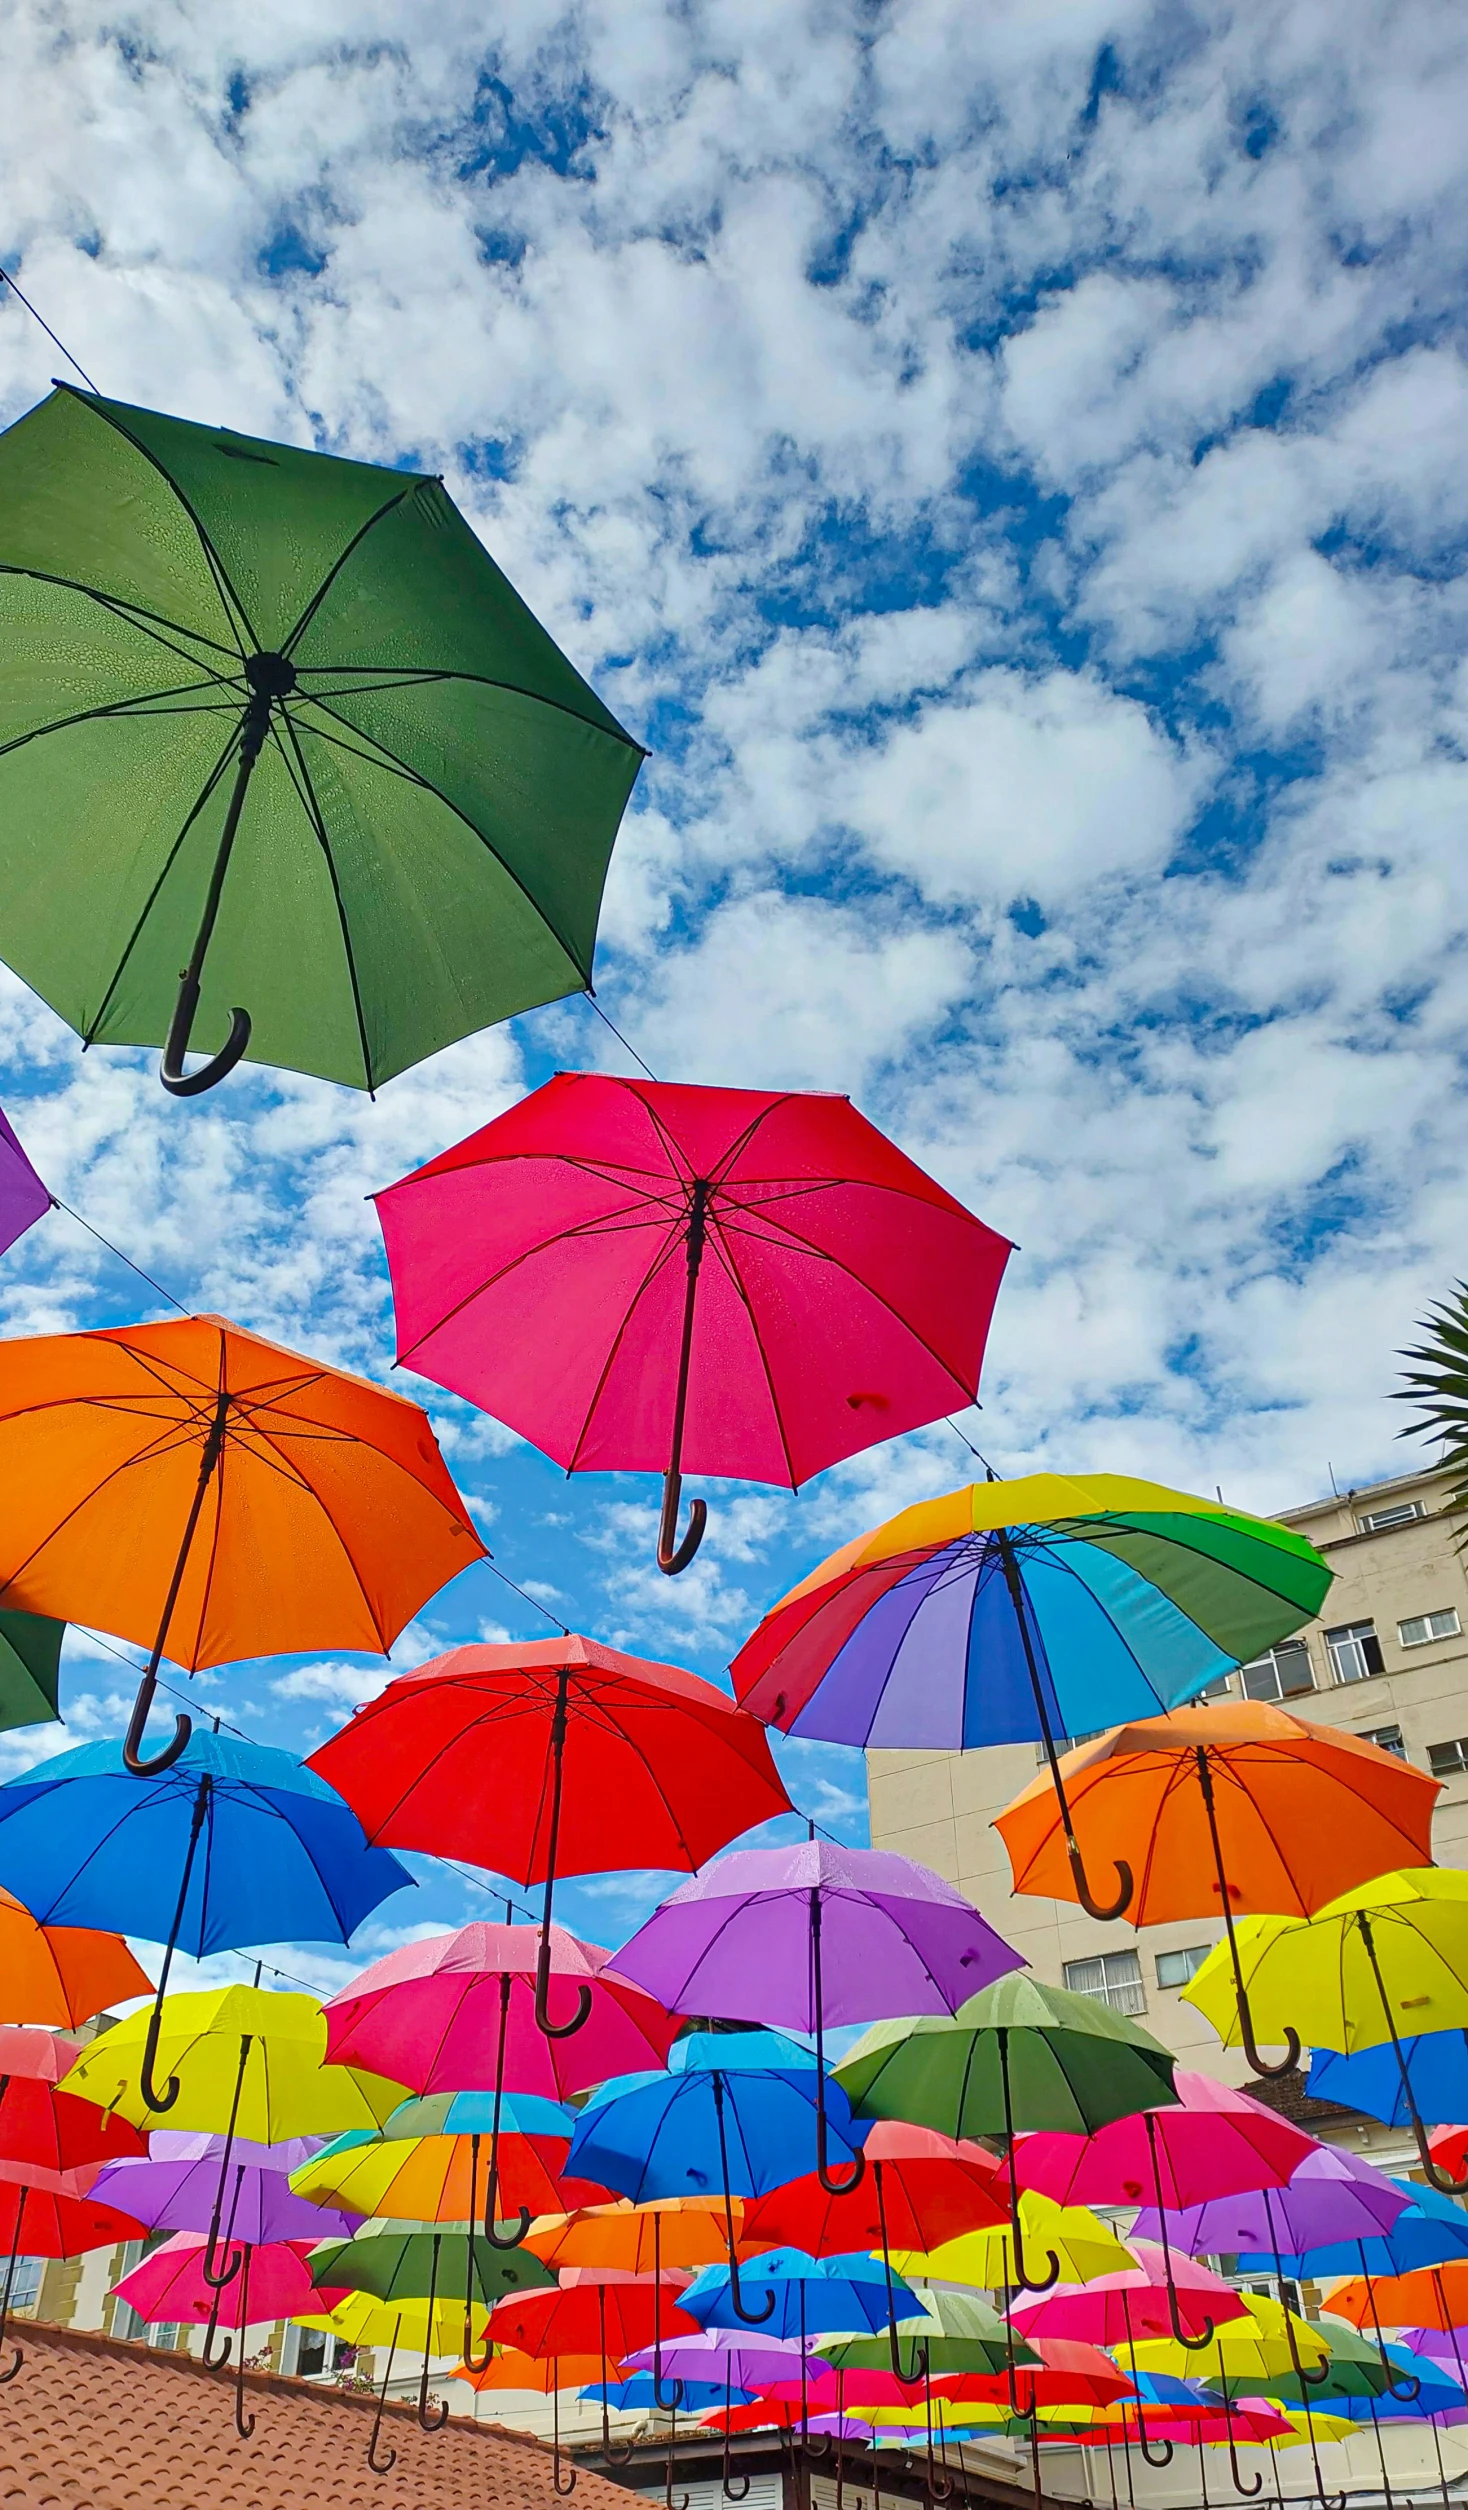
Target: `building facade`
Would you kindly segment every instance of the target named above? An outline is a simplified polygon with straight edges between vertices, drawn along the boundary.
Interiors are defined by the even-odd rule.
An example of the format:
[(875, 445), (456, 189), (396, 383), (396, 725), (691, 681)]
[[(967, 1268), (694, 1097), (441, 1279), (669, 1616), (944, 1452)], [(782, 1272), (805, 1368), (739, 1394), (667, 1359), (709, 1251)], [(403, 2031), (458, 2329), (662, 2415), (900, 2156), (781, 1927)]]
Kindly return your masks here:
[[(1465, 1522), (1447, 1515), (1448, 1478), (1427, 1470), (1285, 1511), (1280, 1520), (1315, 1542), (1335, 1574), (1320, 1620), (1231, 1676), (1210, 1694), (1281, 1702), (1312, 1720), (1368, 1738), (1442, 1778), (1433, 1833), (1436, 1862), (1468, 1867), (1468, 1566), (1455, 1544)], [(1191, 1920), (1139, 1930), (1093, 1921), (1075, 1904), (1012, 1894), (1009, 1863), (992, 1819), (1033, 1779), (1044, 1758), (1036, 1745), (1011, 1745), (961, 1753), (879, 1751), (867, 1755), (872, 1844), (910, 1855), (959, 1885), (1046, 1981), (1102, 1998), (1135, 2016), (1189, 2064), (1242, 2084), (1252, 2080), (1240, 2051), (1222, 2049), (1210, 2027), (1180, 1993), (1222, 1930), (1220, 1921)]]

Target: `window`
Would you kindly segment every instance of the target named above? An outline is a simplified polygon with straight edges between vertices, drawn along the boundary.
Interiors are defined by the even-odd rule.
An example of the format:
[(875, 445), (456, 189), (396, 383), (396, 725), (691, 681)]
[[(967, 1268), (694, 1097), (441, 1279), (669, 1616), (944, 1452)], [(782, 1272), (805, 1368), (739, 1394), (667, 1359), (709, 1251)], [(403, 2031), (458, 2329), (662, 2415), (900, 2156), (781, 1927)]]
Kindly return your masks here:
[(1207, 1685), (1195, 1697), (1197, 1702), (1207, 1702), (1231, 1696), (1233, 1687), (1231, 1675), (1225, 1674)]
[(1064, 1964), (1064, 1983), (1068, 1991), (1097, 1998), (1122, 2013), (1137, 2015), (1146, 2010), (1139, 1954), (1128, 1950)]
[(1457, 1610), (1450, 1608), (1404, 1619), (1398, 1623), (1398, 1640), (1403, 1649), (1457, 1636), (1461, 1628)]
[(19, 2312), (33, 2312), (38, 2304), (44, 2264), (42, 2258), (21, 2256), (16, 2259), (11, 2285), (10, 2300), (12, 2309)]
[(1382, 1674), (1384, 1668), (1380, 1645), (1372, 1621), (1364, 1621), (1327, 1630), (1325, 1636), (1335, 1682), (1345, 1684)]
[(1288, 1640), (1241, 1667), (1244, 1696), (1257, 1701), (1276, 1701), (1310, 1691), (1315, 1687), (1308, 1649), (1301, 1640)]
[(1468, 1737), (1429, 1745), (1428, 1750), (1429, 1766), (1434, 1777), (1445, 1778), (1468, 1770)]
[(1400, 1727), (1396, 1725), (1390, 1725), (1375, 1729), (1359, 1730), (1359, 1738), (1405, 1760), (1407, 1756)]
[(1362, 1532), (1384, 1531), (1424, 1518), (1428, 1512), (1424, 1503), (1415, 1500), (1395, 1503), (1360, 1515), (1358, 1521)]
[(1204, 1944), (1184, 1949), (1159, 1953), (1156, 1957), (1156, 1970), (1158, 1987), (1168, 1989), (1181, 1989), (1193, 1978), (1212, 1948), (1209, 1944)]

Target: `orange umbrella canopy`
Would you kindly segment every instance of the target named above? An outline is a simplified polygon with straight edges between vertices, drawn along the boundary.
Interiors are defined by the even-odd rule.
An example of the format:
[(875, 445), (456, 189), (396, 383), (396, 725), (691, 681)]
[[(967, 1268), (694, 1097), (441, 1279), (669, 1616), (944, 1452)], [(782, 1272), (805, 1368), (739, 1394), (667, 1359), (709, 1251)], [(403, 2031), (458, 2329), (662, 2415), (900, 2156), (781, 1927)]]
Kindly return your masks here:
[[(1068, 1754), (1060, 1765), (1077, 1840), (1090, 1871), (1105, 1870), (1107, 1859), (1126, 1859), (1136, 1879), (1128, 1915), (1136, 1925), (1224, 1914), (1219, 1861), (1231, 1911), (1309, 1916), (1342, 1893), (1397, 1865), (1431, 1863), (1431, 1820), (1440, 1782), (1370, 1743), (1268, 1704), (1233, 1701), (1185, 1707), (1156, 1719), (1123, 1725)], [(1078, 1891), (1049, 1773), (1038, 1776), (995, 1821), (1009, 1855), (1016, 1892), (1074, 1900)]]
[(147, 1647), (154, 1643), (193, 1503), (208, 1470), (198, 1521), (166, 1632), (168, 1656), (191, 1670), (261, 1654), (334, 1646), (385, 1652), (421, 1603), (485, 1551), (444, 1464), (425, 1413), (409, 1400), (257, 1337), (213, 1315), (170, 1322), (0, 1343), (0, 1602), (93, 1625)]
[(1360, 2328), (1431, 2328), (1445, 2331), (1468, 2325), (1468, 2258), (1460, 2257), (1394, 2277), (1354, 2277), (1331, 2288), (1322, 2305), (1329, 2315)]
[[(521, 2244), (554, 2271), (581, 2268), (620, 2269), (638, 2277), (675, 2269), (696, 2269), (728, 2258), (725, 2204), (722, 2196), (666, 2198), (637, 2206), (626, 2200), (582, 2208), (565, 2216), (544, 2218), (533, 2224)], [(776, 2244), (773, 2240), (750, 2243), (741, 2236), (741, 2224), (749, 2208), (737, 2194), (730, 2201), (738, 2257)]]
[(539, 2358), (511, 2348), (497, 2348), (485, 2368), (475, 2369), (465, 2363), (449, 2374), (479, 2391), (506, 2390), (547, 2394), (563, 2388), (578, 2387), (602, 2380), (606, 2367), (600, 2352)]
[(43, 1926), (8, 1892), (0, 1888), (0, 2023), (32, 2024), (51, 2029), (72, 2029), (110, 2006), (151, 1994), (152, 1984), (119, 1935), (94, 1929)]

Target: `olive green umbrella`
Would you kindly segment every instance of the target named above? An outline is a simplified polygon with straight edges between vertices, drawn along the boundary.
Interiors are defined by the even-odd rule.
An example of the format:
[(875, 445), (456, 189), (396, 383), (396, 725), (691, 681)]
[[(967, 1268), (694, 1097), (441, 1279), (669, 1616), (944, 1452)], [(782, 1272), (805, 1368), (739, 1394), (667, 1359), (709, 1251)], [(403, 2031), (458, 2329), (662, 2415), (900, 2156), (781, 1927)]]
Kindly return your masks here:
[[(924, 2304), (921, 2314), (898, 2320), (897, 2334), (922, 2350), (930, 2376), (962, 2374), (1001, 2376), (1008, 2368), (1043, 2367), (1042, 2359), (980, 2295), (945, 2289), (922, 2288), (919, 2296)], [(837, 2370), (864, 2368), (889, 2369), (888, 2337), (884, 2333), (851, 2337), (833, 2336), (818, 2338), (814, 2349)]]
[[(600, 897), (617, 828), (642, 756), (504, 578), (437, 479), (261, 441), (60, 388), (0, 436), (0, 953), (89, 1043), (165, 1044), (165, 1084), (187, 1095), (223, 1076), (241, 1056), (370, 1089), (452, 1040), (589, 984)], [(214, 1060), (185, 1078), (182, 1059), (192, 1035)]]
[[(957, 2139), (1002, 2138), (1011, 2147), (1015, 2134), (1044, 2130), (1088, 2135), (1119, 2118), (1175, 2102), (1173, 2055), (1134, 2022), (1099, 2000), (1052, 1988), (1025, 1974), (1013, 1974), (966, 2001), (956, 2013), (877, 2022), (834, 2071), (858, 2118), (901, 2118)], [(1059, 2262), (1051, 2251), (1046, 2274), (1037, 2281), (1027, 2270), (1017, 2191), (1010, 2171), (1011, 2231), (1016, 2280), (1030, 2290), (1046, 2290), (1059, 2278)]]
[(59, 1659), (65, 1624), (45, 1617), (16, 1611), (0, 1611), (0, 1732), (54, 1720), (58, 1717)]
[[(489, 2310), (508, 2293), (555, 2286), (556, 2278), (529, 2250), (494, 2250), (468, 2226), (367, 2220), (350, 2240), (327, 2242), (313, 2249), (308, 2260), (312, 2282), (323, 2291), (342, 2288), (412, 2309), (426, 2304), (428, 2327), (433, 2330), (436, 2311), (446, 2299), (463, 2302), (463, 2350), (472, 2363), (472, 2314), (478, 2304)], [(425, 2351), (419, 2385), (418, 2420), (424, 2430), (438, 2429), (447, 2418), (449, 2406), (429, 2407), (428, 2355)], [(398, 2344), (394, 2330), (389, 2361)]]

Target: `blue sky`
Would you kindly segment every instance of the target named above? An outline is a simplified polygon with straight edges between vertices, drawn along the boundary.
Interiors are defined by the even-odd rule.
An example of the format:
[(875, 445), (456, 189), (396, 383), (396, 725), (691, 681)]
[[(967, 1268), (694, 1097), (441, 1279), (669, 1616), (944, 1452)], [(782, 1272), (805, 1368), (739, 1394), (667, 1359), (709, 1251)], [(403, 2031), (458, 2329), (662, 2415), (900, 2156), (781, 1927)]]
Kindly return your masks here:
[[(322, 0), (312, 9), (20, 3), (9, 21), (0, 255), (107, 392), (243, 429), (441, 471), (500, 562), (651, 755), (618, 846), (597, 980), (608, 1012), (662, 1076), (842, 1088), (1019, 1248), (998, 1308), (975, 1437), (1000, 1469), (1110, 1466), (1276, 1508), (1404, 1461), (1387, 1395), (1415, 1316), (1465, 1268), (1462, 1116), (1468, 699), (1463, 657), (1467, 32), (1441, 4), (1182, 8), (1109, 0), (578, 7)], [(625, 1068), (606, 1029), (574, 1002), (456, 1047), (366, 1102), (323, 1085), (247, 1072), (195, 1107), (166, 1101), (142, 1056), (89, 1053), (14, 981), (0, 976), (0, 1096), (50, 1184), (187, 1301), (379, 1373), (392, 1351), (385, 1277), (367, 1195), (564, 1065)], [(558, 1472), (488, 1421), (428, 1395), (448, 1455), (505, 1572), (575, 1626), (716, 1675), (765, 1605), (825, 1550), (904, 1501), (964, 1478), (964, 1448), (942, 1428), (854, 1461), (800, 1495), (730, 1488), (696, 1569), (669, 1586), (652, 1568), (653, 1489)], [(0, 1268), (4, 1330), (60, 1330), (144, 1313), (147, 1295), (65, 1219), (53, 1215)], [(357, 1661), (225, 1668), (202, 1697), (251, 1732), (307, 1749), (382, 1679)], [(545, 1625), (485, 1568), (429, 1606), (398, 1655)], [(797, 1800), (851, 1836), (864, 1822), (859, 1760), (809, 1746), (783, 1755)], [(113, 1658), (73, 1637), (64, 1696), (76, 1737), (117, 1729), (125, 1688)], [(55, 351), (0, 297), (0, 422), (46, 391)], [(361, 1938), (363, 1951), (483, 1906), (482, 1893), (439, 1872)], [(656, 1888), (639, 1875), (567, 1891), (566, 1914), (604, 1942), (623, 1936)], [(53, 1737), (0, 1737), (0, 1769), (24, 1767)], [(303, 1949), (289, 1964), (328, 1984), (351, 1962)]]

